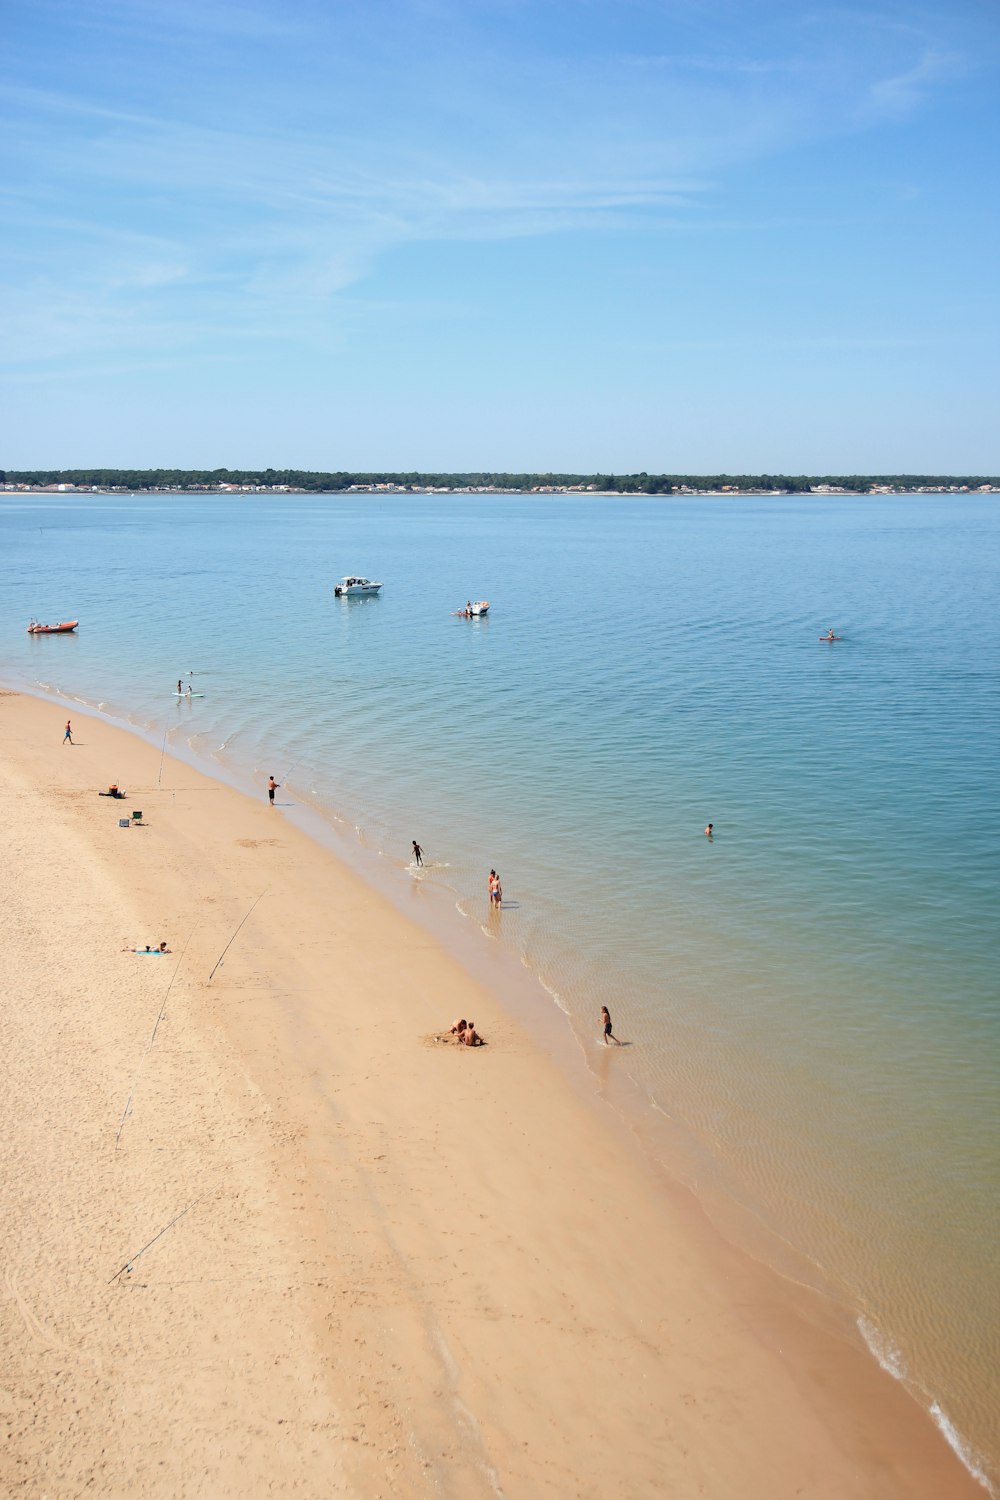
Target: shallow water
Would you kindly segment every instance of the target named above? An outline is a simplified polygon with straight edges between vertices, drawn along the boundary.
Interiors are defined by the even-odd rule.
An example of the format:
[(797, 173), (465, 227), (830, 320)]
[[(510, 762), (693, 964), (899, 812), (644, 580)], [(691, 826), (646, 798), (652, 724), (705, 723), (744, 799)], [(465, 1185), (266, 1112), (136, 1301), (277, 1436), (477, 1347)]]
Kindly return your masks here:
[[(758, 1246), (788, 1244), (858, 1316), (878, 1357), (919, 1386), (994, 1477), (1000, 1467), (1000, 1221), (1000, 1035), (996, 763), (1000, 715), (999, 508), (993, 496), (674, 500), (589, 497), (6, 497), (0, 501), (0, 614), (6, 679), (94, 703), (258, 786), (272, 770), (291, 795), (345, 821), (403, 882), (412, 837), (426, 848), (428, 881), (527, 963), (568, 1017), (598, 1076), (613, 1063), (686, 1142), (686, 1176)], [(387, 580), (379, 599), (335, 601), (332, 583), (353, 569)], [(611, 1060), (600, 1055), (596, 1008), (606, 999), (628, 1048)], [(23, 631), (29, 615), (82, 620), (75, 637), (33, 639)], [(502, 874), (506, 907), (491, 919), (485, 896), (490, 865)], [(189, 668), (204, 699), (178, 703), (171, 691)], [(493, 601), (485, 621), (451, 614), (471, 596)], [(829, 646), (817, 638), (831, 623), (845, 639)]]

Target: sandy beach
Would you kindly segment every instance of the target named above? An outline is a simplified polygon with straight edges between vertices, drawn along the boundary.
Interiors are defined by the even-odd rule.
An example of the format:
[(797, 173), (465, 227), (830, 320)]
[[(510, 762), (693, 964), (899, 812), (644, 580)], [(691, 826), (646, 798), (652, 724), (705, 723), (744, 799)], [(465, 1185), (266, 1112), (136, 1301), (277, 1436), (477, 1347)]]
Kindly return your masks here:
[[(725, 1244), (684, 1191), (671, 1189), (600, 1110), (584, 1100), (524, 1028), (445, 949), (289, 822), (283, 813), (210, 780), (102, 719), (73, 715), (75, 745), (63, 745), (60, 707), (10, 693), (0, 697), (0, 778), (5, 802), (0, 1033), (7, 1072), (2, 1138), (4, 1431), (0, 1488), (14, 1496), (233, 1496), (664, 1497), (954, 1500), (983, 1495), (915, 1401), (836, 1329), (819, 1305)], [(456, 1016), (473, 1016), (488, 1045), (468, 1050), (440, 1037)], [(164, 940), (172, 952), (150, 957), (123, 950)], [(97, 796), (114, 778), (127, 790), (123, 803)], [(144, 825), (119, 828), (119, 818), (142, 808)]]

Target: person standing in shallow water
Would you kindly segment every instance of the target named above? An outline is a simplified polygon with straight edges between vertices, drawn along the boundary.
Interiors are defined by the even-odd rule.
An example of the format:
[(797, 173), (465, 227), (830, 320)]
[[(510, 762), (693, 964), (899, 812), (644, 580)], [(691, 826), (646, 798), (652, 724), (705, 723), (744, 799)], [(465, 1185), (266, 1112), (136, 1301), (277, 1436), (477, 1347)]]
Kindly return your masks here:
[(268, 781), (268, 795), (269, 803), (273, 808), (275, 792), (279, 785), (271, 774)]
[(412, 840), (412, 848), (414, 861), (417, 866), (423, 866), (423, 861), (422, 856), (423, 852), (421, 847), (416, 840)]
[(613, 1035), (611, 1018), (607, 1006), (601, 1006), (601, 1018), (603, 1026), (604, 1040), (605, 1046), (612, 1042), (617, 1046), (621, 1046), (621, 1042)]
[(712, 840), (714, 839), (714, 826), (712, 823), (708, 823), (704, 830), (705, 836)]

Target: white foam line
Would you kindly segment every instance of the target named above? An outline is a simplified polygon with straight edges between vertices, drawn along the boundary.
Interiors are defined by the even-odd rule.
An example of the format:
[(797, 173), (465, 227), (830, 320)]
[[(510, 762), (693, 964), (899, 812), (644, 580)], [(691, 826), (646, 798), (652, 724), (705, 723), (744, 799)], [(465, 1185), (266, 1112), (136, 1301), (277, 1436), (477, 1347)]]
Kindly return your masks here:
[(869, 1319), (862, 1315), (857, 1318), (857, 1326), (870, 1352), (882, 1369), (899, 1381), (906, 1379), (906, 1370), (902, 1354), (898, 1347), (879, 1331)]
[(964, 1466), (976, 1481), (980, 1483), (991, 1496), (995, 1496), (995, 1490), (980, 1465), (979, 1457), (971, 1447), (961, 1436), (936, 1401), (930, 1406), (930, 1412), (939, 1429)]
[(559, 1009), (570, 1018), (572, 1014), (570, 1010), (564, 1003), (558, 991), (548, 984), (545, 979), (539, 976), (539, 982), (548, 995), (553, 999)]
[[(970, 1474), (993, 1497), (996, 1493), (988, 1477), (981, 1466), (979, 1455), (962, 1437), (937, 1401), (932, 1401), (929, 1410), (933, 1420), (953, 1451)], [(857, 1326), (871, 1354), (884, 1371), (901, 1382), (907, 1382), (907, 1372), (901, 1350), (867, 1318), (863, 1315), (857, 1319)]]

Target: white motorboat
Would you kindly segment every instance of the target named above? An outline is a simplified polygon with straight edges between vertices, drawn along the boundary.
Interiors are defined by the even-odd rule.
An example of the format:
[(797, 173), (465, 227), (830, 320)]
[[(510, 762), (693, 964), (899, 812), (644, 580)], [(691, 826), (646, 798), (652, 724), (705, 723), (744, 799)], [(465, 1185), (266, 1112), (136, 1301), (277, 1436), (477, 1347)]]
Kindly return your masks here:
[(487, 616), (490, 606), (489, 601), (484, 601), (468, 602), (465, 608), (456, 612), (460, 616), (468, 618), (475, 618)]
[(334, 592), (336, 597), (351, 597), (367, 595), (377, 595), (383, 586), (383, 582), (374, 582), (366, 578), (358, 576), (345, 576), (335, 588)]

